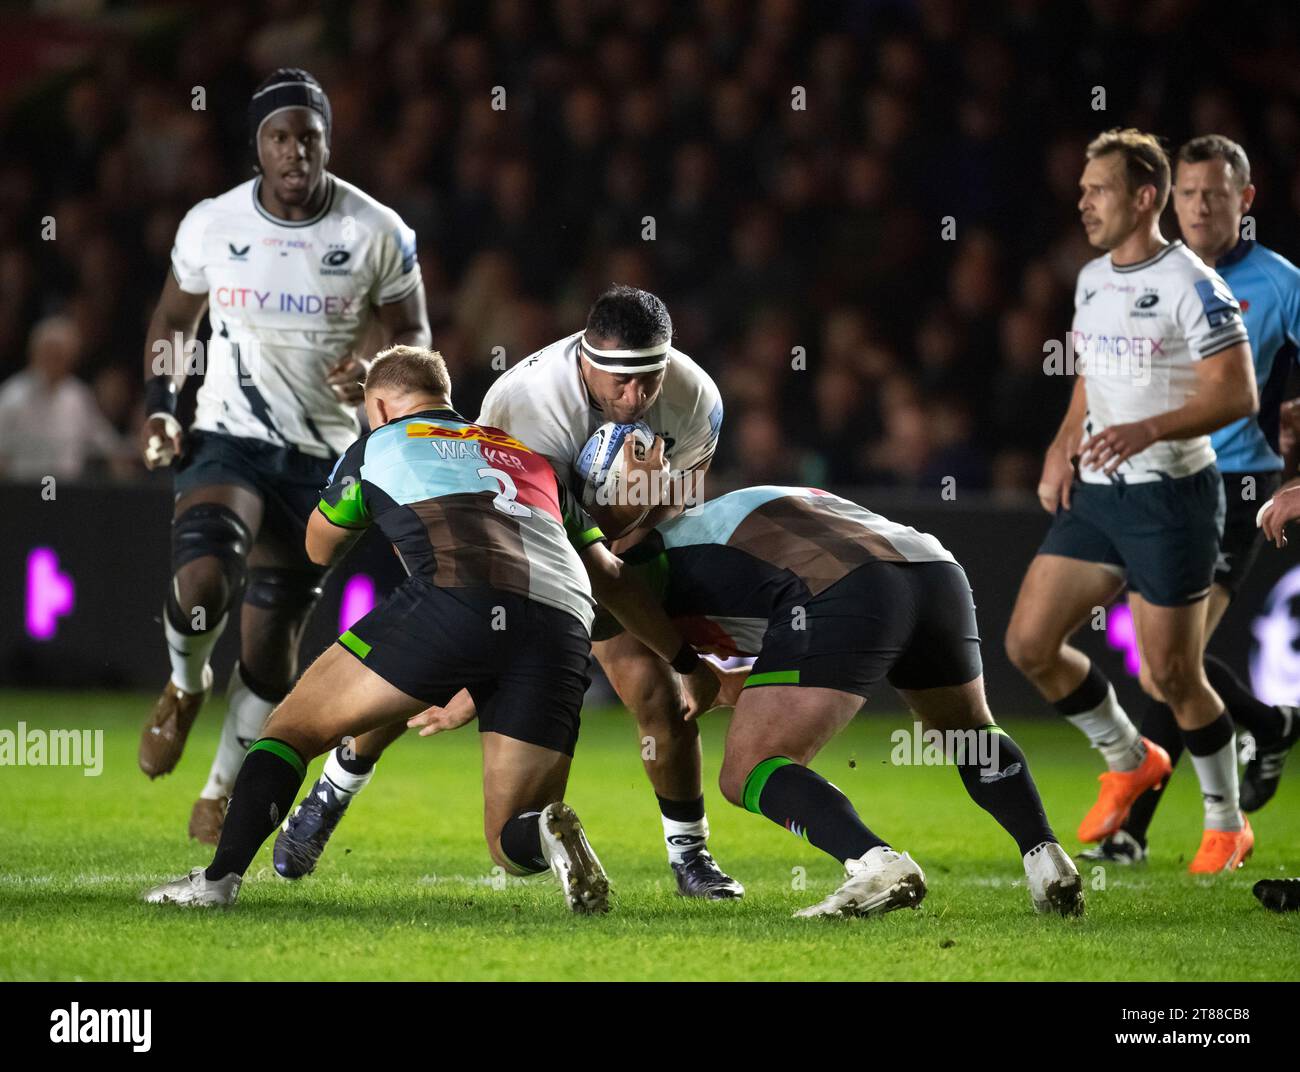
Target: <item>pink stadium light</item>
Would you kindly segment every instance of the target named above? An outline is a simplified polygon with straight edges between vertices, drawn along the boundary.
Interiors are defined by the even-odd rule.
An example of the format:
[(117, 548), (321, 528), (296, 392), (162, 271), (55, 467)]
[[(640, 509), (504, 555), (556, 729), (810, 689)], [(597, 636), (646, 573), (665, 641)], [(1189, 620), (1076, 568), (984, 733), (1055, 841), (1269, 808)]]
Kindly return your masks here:
[(364, 574), (355, 574), (346, 582), (340, 605), (338, 624), (338, 632), (341, 634), (351, 628), (353, 624), (373, 608), (375, 601), (374, 583), (370, 577)]
[(1141, 663), (1131, 611), (1127, 604), (1121, 603), (1110, 608), (1107, 613), (1106, 639), (1109, 647), (1124, 654), (1126, 669), (1130, 676), (1139, 677)]
[(58, 617), (68, 615), (73, 609), (75, 597), (75, 586), (70, 576), (59, 572), (57, 556), (51, 548), (34, 548), (27, 557), (26, 581), (26, 605), (25, 622), (28, 635), (39, 642), (53, 639), (57, 631)]

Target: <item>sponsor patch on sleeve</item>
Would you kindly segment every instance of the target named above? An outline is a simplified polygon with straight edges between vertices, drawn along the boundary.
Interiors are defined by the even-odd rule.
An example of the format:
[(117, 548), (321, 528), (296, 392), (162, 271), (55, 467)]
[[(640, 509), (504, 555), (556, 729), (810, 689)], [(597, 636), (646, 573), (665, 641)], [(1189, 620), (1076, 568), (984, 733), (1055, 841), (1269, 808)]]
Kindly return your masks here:
[(1195, 282), (1195, 289), (1200, 298), (1209, 327), (1217, 328), (1240, 318), (1240, 310), (1236, 300), (1224, 284), (1217, 280), (1203, 279)]
[(396, 230), (395, 235), (401, 254), (401, 274), (409, 274), (416, 262), (416, 240), (414, 231), (400, 227)]
[(716, 440), (718, 436), (723, 417), (723, 407), (720, 399), (715, 405), (709, 415), (710, 434), (711, 438)]

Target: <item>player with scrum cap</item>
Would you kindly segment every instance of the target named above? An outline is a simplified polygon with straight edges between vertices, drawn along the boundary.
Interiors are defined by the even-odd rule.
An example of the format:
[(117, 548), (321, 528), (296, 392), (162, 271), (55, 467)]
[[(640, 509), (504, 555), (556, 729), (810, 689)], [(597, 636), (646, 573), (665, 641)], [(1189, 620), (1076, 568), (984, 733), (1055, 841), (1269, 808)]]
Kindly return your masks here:
[[(228, 712), (209, 778), (191, 812), (189, 835), (215, 845), (244, 752), (296, 677), (298, 645), (306, 618), (319, 597), (324, 570), (305, 556), (302, 536), (335, 459), (356, 438), (362, 346), (373, 329), (397, 344), (426, 345), (431, 339), (413, 233), (392, 210), (329, 172), (331, 105), (321, 85), (305, 70), (275, 70), (252, 94), (247, 121), (259, 175), (192, 208), (178, 228), (168, 277), (149, 325), (145, 348), (147, 413), (141, 444), (149, 468), (171, 467), (176, 498), (171, 525), (172, 571), (162, 618), (172, 673), (143, 730), (138, 764), (151, 779), (173, 771), (212, 682), (211, 655), (232, 614), (240, 614), (240, 659), (231, 680)], [(177, 396), (205, 309), (211, 324), (193, 425), (184, 431), (176, 417)]]

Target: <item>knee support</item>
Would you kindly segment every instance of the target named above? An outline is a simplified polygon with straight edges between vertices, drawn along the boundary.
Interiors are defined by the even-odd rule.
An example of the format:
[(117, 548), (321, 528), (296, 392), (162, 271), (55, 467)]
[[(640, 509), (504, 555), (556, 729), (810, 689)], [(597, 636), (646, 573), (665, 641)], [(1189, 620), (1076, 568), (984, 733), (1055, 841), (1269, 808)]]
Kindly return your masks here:
[(259, 609), (296, 616), (305, 616), (321, 596), (323, 571), (269, 567), (252, 567), (249, 571), (249, 581), (244, 597), (246, 602)]
[[(222, 615), (235, 603), (244, 584), (246, 573), (246, 559), (252, 544), (252, 534), (240, 516), (228, 507), (217, 503), (198, 503), (173, 521), (171, 532), (172, 568), (173, 578), (187, 563), (209, 556), (217, 559), (227, 585), (226, 606), (211, 609)], [(169, 590), (168, 609), (177, 625), (187, 617), (178, 604), (174, 583)]]

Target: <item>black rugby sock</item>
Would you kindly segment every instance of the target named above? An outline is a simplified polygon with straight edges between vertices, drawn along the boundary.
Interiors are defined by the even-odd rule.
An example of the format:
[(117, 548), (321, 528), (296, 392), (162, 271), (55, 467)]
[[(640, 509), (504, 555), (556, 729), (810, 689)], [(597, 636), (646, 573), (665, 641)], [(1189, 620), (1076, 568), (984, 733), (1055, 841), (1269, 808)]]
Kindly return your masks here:
[(972, 731), (978, 747), (971, 749), (958, 749), (953, 756), (963, 783), (973, 801), (992, 816), (1014, 839), (1022, 856), (1042, 843), (1058, 841), (1050, 825), (1024, 755), (1012, 738), (997, 726), (984, 726)]
[(541, 811), (531, 811), (518, 814), (507, 821), (500, 832), (501, 851), (521, 870), (531, 874), (547, 870), (548, 866), (542, 849), (539, 820)]
[(1275, 708), (1256, 698), (1228, 665), (1216, 656), (1206, 655), (1204, 659), (1205, 671), (1211, 685), (1223, 700), (1233, 723), (1249, 730), (1259, 745), (1266, 746), (1279, 742), (1283, 737), (1285, 721), (1281, 713)]
[(211, 864), (204, 873), (209, 880), (218, 880), (231, 873), (244, 874), (263, 842), (274, 832), (291, 808), (304, 780), (306, 765), (299, 753), (289, 745), (273, 738), (261, 738), (251, 746), (241, 767), (233, 789), (219, 844)]
[(743, 799), (746, 810), (761, 814), (789, 830), (840, 861), (859, 858), (872, 848), (888, 844), (863, 824), (847, 797), (818, 774), (784, 757), (772, 757), (757, 765), (746, 780)]

